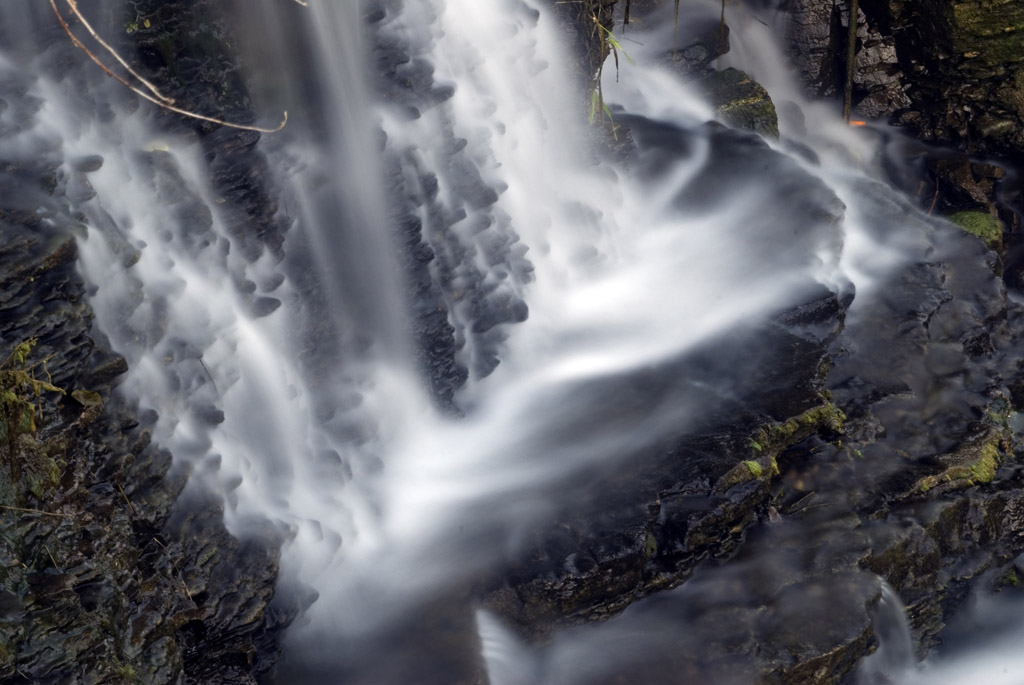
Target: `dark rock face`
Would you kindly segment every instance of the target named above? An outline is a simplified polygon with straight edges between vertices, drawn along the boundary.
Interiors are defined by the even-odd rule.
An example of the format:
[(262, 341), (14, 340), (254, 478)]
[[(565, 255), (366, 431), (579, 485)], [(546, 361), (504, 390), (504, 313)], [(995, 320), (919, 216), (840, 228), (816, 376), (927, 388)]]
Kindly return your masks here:
[[(895, 123), (912, 128), (922, 139), (959, 147), (971, 152), (1003, 155), (1023, 148), (1024, 112), (1019, 96), (1024, 62), (1021, 49), (1024, 26), (1024, 8), (1011, 0), (966, 2), (910, 0), (887, 2), (861, 1), (854, 83), (855, 87), (854, 109), (865, 117), (891, 117)], [(809, 89), (815, 95), (831, 97), (841, 93), (845, 72), (845, 39), (849, 10), (847, 2), (831, 4), (794, 0), (791, 29), (795, 55)]]
[[(880, 594), (876, 574), (891, 583), (906, 602), (918, 648), (926, 651), (972, 589), (1008, 587), (1018, 582), (1020, 507), (1016, 493), (1020, 470), (1018, 411), (1021, 370), (1014, 357), (1023, 332), (1020, 307), (1006, 298), (994, 256), (981, 241), (938, 221), (916, 220), (911, 262), (879, 285), (885, 294), (873, 297), (843, 326), (848, 300), (828, 292), (778, 316), (779, 329), (757, 331), (758, 345), (792, 352), (778, 357), (780, 383), (770, 375), (754, 375), (744, 405), (718, 414), (703, 427), (631, 460), (632, 468), (608, 476), (601, 502), (565, 511), (556, 530), (538, 530), (530, 550), (511, 564), (488, 592), (488, 604), (534, 638), (557, 627), (608, 619), (629, 606), (625, 614), (601, 626), (559, 631), (541, 659), (565, 682), (617, 681), (831, 683), (849, 675), (877, 643), (873, 621)], [(863, 116), (880, 116), (911, 105), (892, 24), (868, 1), (861, 19), (855, 82)], [(992, 193), (1003, 172), (950, 152), (929, 159), (950, 197), (940, 207), (994, 206)], [(804, 5), (806, 25), (822, 30), (802, 48), (805, 64), (816, 64), (814, 94), (836, 95), (841, 63), (821, 64), (845, 19), (840, 12)], [(612, 654), (617, 641), (630, 644), (621, 668), (571, 675), (557, 666), (578, 640)], [(640, 150), (644, 150), (644, 123), (622, 116)], [(700, 639), (677, 638), (680, 624), (702, 626)], [(658, 375), (689, 374), (694, 370), (682, 362)], [(628, 381), (610, 391), (632, 403)], [(713, 366), (720, 344), (701, 363)], [(703, 194), (697, 189), (689, 201), (699, 208)], [(662, 645), (659, 626), (673, 639)]]
[[(92, 329), (93, 315), (85, 299), (86, 287), (76, 269), (76, 240), (85, 236), (84, 218), (71, 209), (93, 195), (88, 175), (104, 164), (99, 155), (63, 162), (59, 148), (47, 147), (30, 157), (9, 141), (32, 124), (42, 103), (27, 94), (30, 86), (7, 73), (0, 87), (0, 100), (7, 109), (0, 135), (4, 149), (22, 151), (0, 162), (0, 355), (8, 372), (16, 365), (7, 355), (23, 341), (36, 341), (24, 364), (36, 378), (47, 379), (68, 393), (47, 392), (39, 400), (34, 431), (21, 434), (14, 444), (5, 439), (0, 455), (21, 464), (19, 477), (0, 476), (0, 595), (3, 599), (0, 680), (7, 682), (66, 683), (252, 683), (272, 666), (278, 652), (277, 637), (296, 611), (282, 598), (273, 607), (280, 541), (267, 533), (239, 541), (224, 529), (222, 505), (193, 487), (188, 501), (179, 500), (187, 475), (171, 468), (171, 455), (150, 442), (150, 433), (128, 407), (113, 402), (109, 391), (128, 368), (123, 358), (110, 351), (102, 334)], [(255, 140), (247, 135), (217, 135), (210, 130), (209, 156), (220, 190), (239, 202), (242, 214), (272, 215), (266, 196), (243, 182), (258, 164), (249, 151)], [(272, 219), (260, 225), (273, 227), (248, 243), (253, 252), (276, 246)], [(78, 61), (61, 61), (48, 52), (42, 64), (59, 74)], [(127, 263), (139, 257), (126, 245), (122, 254)], [(170, 179), (174, 168), (156, 170)], [(160, 154), (153, 154), (154, 167), (161, 166)], [(201, 232), (203, 219), (196, 215), (194, 223)], [(53, 41), (67, 40), (57, 29)]]
[(1021, 52), (1024, 30), (1024, 9), (1017, 3), (1004, 0), (1000, 2), (905, 2), (893, 6), (894, 33), (903, 70), (912, 77), (910, 94), (922, 119), (914, 124), (923, 138), (954, 144), (978, 152), (1006, 154), (1007, 150), (1024, 148), (1024, 138), (1021, 133), (1024, 111), (1020, 98), (1020, 86), (1024, 77), (1024, 56)]
[[(136, 63), (144, 75), (161, 84), (164, 92), (187, 110), (238, 124), (256, 124), (256, 117), (238, 66), (233, 61), (229, 46), (232, 40), (231, 24), (224, 11), (224, 4), (205, 0), (175, 0), (170, 2), (138, 2), (132, 10), (146, 22), (132, 24), (127, 39), (136, 52)], [(171, 131), (195, 134), (204, 145), (212, 186), (223, 199), (224, 217), (233, 242), (249, 261), (255, 261), (266, 249), (279, 258), (288, 222), (278, 216), (276, 203), (267, 187), (268, 178), (266, 158), (252, 150), (261, 137), (259, 132), (230, 128), (161, 110), (158, 114), (164, 127)]]
[[(720, 646), (711, 657), (696, 643), (663, 662), (660, 642), (637, 647), (659, 655), (643, 674), (663, 675), (678, 667), (668, 682), (685, 682), (678, 673), (712, 677), (734, 667), (749, 675), (758, 671), (792, 672), (790, 682), (798, 682), (807, 669), (854, 663), (868, 643), (870, 608), (877, 599), (877, 585), (863, 582), (849, 600), (861, 623), (839, 625), (844, 648), (824, 638), (796, 660), (782, 656), (791, 645), (784, 628), (798, 602), (784, 599), (794, 584), (809, 587), (841, 582), (825, 559), (813, 575), (790, 570), (785, 577), (750, 584), (779, 608), (777, 622), (763, 621), (763, 632), (743, 627), (756, 611), (735, 590), (746, 571), (701, 574), (735, 557), (750, 554), (751, 536), (774, 516), (778, 472), (796, 467), (799, 443), (836, 437), (843, 429), (844, 415), (829, 399), (825, 384), (829, 347), (841, 330), (849, 297), (816, 285), (761, 325), (740, 328), (678, 359), (632, 377), (607, 379), (575, 392), (574, 397), (615, 397), (604, 418), (598, 405), (583, 425), (562, 427), (570, 434), (594, 433), (596, 426), (628, 425), (674, 405), (682, 417), (698, 406), (711, 407), (690, 430), (632, 453), (590, 488), (601, 495), (574, 497), (571, 484), (560, 484), (559, 499), (569, 503), (553, 530), (537, 529), (532, 547), (509, 566), (488, 592), (488, 605), (530, 635), (544, 634), (556, 627), (606, 619), (647, 594), (683, 585), (667, 599), (646, 599), (607, 629), (612, 635), (652, 607), (668, 605), (706, 627), (702, 635)], [(842, 204), (826, 189), (808, 181), (778, 188), (792, 211), (778, 220), (798, 233), (790, 244), (776, 243), (757, 226), (737, 240), (783, 264), (801, 263), (817, 240), (837, 241)], [(708, 131), (714, 153), (691, 186), (679, 190), (678, 205), (698, 210), (746, 167), (763, 168), (763, 174), (781, 177), (796, 170), (790, 160), (769, 150), (759, 137), (713, 125)], [(637, 146), (634, 173), (655, 175), (675, 155), (686, 155), (689, 134), (661, 124), (622, 114), (622, 124), (632, 130)], [(715, 662), (731, 652), (750, 656), (743, 664)], [(799, 532), (792, 528), (792, 553), (800, 556)], [(798, 186), (811, 192), (789, 195)], [(754, 644), (771, 643), (757, 651)]]
[[(1007, 489), (1018, 479), (1020, 453), (1008, 418), (1014, 413), (1009, 392), (1019, 374), (1013, 352), (1020, 345), (1020, 306), (1007, 301), (1001, 284), (991, 271), (991, 255), (979, 240), (944, 227), (935, 235), (941, 251), (932, 259), (904, 270), (888, 284), (891, 296), (868, 307), (859, 321), (849, 323), (848, 334), (857, 352), (839, 355), (832, 373), (834, 397), (847, 411), (847, 447), (860, 453), (856, 479), (865, 485), (851, 502), (859, 509), (875, 510), (874, 523), (864, 526), (872, 547), (863, 565), (887, 578), (908, 605), (912, 628), (923, 647), (931, 645), (949, 615), (973, 587), (992, 587), (1005, 575), (1020, 546), (1015, 531), (1020, 524)], [(997, 510), (1003, 518), (990, 517)]]
[[(289, 621), (290, 611), (270, 611), (277, 569), (276, 540), (240, 542), (224, 530), (221, 506), (209, 500), (174, 504), (184, 482), (182, 474), (169, 476), (170, 455), (149, 443), (149, 433), (124, 408), (108, 407), (110, 386), (126, 368), (124, 361), (95, 341), (81, 277), (76, 273), (74, 232), (81, 230), (62, 203), (61, 188), (46, 181), (57, 177), (57, 167), (9, 164), (0, 173), (0, 179), (12, 192), (0, 199), (0, 229), (7, 240), (0, 259), (5, 276), (0, 297), (1, 344), (4, 356), (23, 340), (38, 339), (27, 364), (49, 357), (45, 367), (55, 384), (69, 391), (67, 398), (51, 393), (44, 398), (36, 436), (23, 436), (14, 455), (5, 444), (3, 458), (23, 461), (25, 482), (3, 482), (0, 588), (6, 600), (0, 669), (4, 682), (77, 682), (86, 675), (98, 682), (205, 683), (250, 683), (275, 660), (275, 632)], [(31, 202), (37, 212), (27, 213), (14, 203)]]
[(804, 0), (795, 0), (790, 7), (792, 57), (803, 77), (809, 95), (813, 97), (833, 97), (842, 92), (844, 73), (838, 60), (843, 48), (842, 31), (841, 8), (832, 3), (811, 2)]
[[(982, 211), (1001, 221), (1005, 237), (997, 247), (1006, 262), (1005, 281), (1013, 290), (1021, 290), (1021, 203), (1014, 170), (1024, 149), (1024, 115), (1019, 98), (1024, 75), (1024, 11), (1019, 3), (1007, 1), (926, 2), (918, 0), (891, 2), (862, 0), (860, 6), (853, 100), (855, 116), (884, 118), (932, 145), (903, 152), (925, 161), (927, 186), (907, 190), (920, 198), (920, 205), (948, 216), (963, 211)], [(845, 42), (848, 2), (830, 5), (796, 0), (791, 4), (790, 40), (808, 91), (815, 96), (840, 98), (845, 77)]]
[[(841, 97), (845, 88), (847, 39), (849, 28), (849, 7), (847, 2), (825, 3), (802, 0), (794, 0), (788, 7), (790, 14), (793, 58), (804, 79), (808, 94), (814, 97)], [(891, 34), (891, 18), (868, 12), (866, 7), (873, 3), (861, 1), (856, 28), (858, 49), (855, 56), (853, 77), (855, 114), (872, 118), (886, 115), (910, 105), (910, 100), (906, 95), (903, 74), (898, 63), (895, 40)]]
[[(517, 288), (532, 279), (532, 267), (507, 214), (492, 208), (504, 188), (488, 186), (475, 162), (463, 151), (468, 143), (455, 134), (450, 112), (443, 103), (454, 93), (451, 86), (435, 84), (430, 64), (399, 36), (387, 30), (373, 29), (373, 56), (378, 77), (377, 86), (381, 98), (403, 116), (414, 120), (427, 112), (442, 119), (439, 152), (444, 163), (429, 169), (416, 149), (385, 138), (383, 153), (386, 185), (393, 224), (397, 226), (418, 355), (432, 391), (442, 407), (455, 412), (454, 394), (470, 375), (479, 378), (489, 374), (499, 363), (498, 350), (505, 337), (504, 326), (525, 320), (529, 311)], [(391, 2), (387, 10), (394, 15), (401, 11), (401, 3)], [(534, 18), (524, 4), (515, 8), (529, 18)]]

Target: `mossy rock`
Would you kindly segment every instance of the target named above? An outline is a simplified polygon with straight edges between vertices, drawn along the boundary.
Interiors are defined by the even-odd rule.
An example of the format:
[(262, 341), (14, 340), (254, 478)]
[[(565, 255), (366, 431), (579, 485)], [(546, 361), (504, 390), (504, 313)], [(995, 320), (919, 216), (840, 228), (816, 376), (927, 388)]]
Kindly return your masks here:
[(952, 3), (951, 37), (954, 49), (967, 59), (977, 61), (986, 66), (1002, 65), (1024, 61), (1024, 52), (1021, 48), (1024, 37), (1024, 5), (1017, 0), (967, 0)]
[(753, 436), (750, 443), (751, 450), (756, 453), (778, 454), (784, 449), (814, 433), (825, 430), (838, 434), (844, 431), (846, 416), (832, 401), (826, 400), (821, 404), (811, 408), (796, 416), (792, 417), (781, 423), (763, 426)]
[(728, 68), (708, 75), (696, 81), (696, 85), (711, 101), (719, 118), (730, 126), (755, 132), (765, 137), (778, 138), (779, 132), (777, 113), (773, 102), (765, 89), (744, 72), (733, 68)]
[(723, 493), (737, 485), (755, 480), (770, 481), (780, 473), (777, 457), (788, 448), (815, 433), (828, 433), (839, 434), (843, 432), (846, 418), (842, 411), (830, 401), (826, 400), (821, 404), (783, 422), (764, 425), (756, 431), (749, 441), (750, 452), (747, 459), (741, 461), (723, 475), (715, 484), (715, 492)]
[(1001, 448), (1004, 437), (999, 430), (993, 429), (982, 437), (966, 443), (954, 453), (939, 458), (940, 463), (945, 467), (941, 472), (922, 478), (915, 483), (912, 492), (918, 494), (924, 494), (936, 489), (942, 492), (954, 491), (992, 482), (1001, 461)]
[(950, 221), (959, 226), (965, 231), (982, 239), (988, 247), (997, 251), (1002, 245), (1003, 225), (1000, 219), (986, 212), (976, 211), (962, 211), (949, 216)]

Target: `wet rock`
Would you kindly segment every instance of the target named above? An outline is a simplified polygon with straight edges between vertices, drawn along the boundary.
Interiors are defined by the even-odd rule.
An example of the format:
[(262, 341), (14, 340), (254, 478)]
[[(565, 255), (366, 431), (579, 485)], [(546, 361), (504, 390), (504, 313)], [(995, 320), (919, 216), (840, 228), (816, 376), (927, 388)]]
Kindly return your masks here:
[[(17, 458), (22, 465), (21, 475), (4, 468), (0, 481), (3, 531), (0, 543), (0, 676), (6, 682), (255, 683), (256, 675), (269, 669), (277, 653), (277, 636), (296, 610), (286, 602), (271, 611), (268, 606), (276, 585), (278, 539), (268, 536), (242, 543), (227, 533), (219, 503), (209, 498), (176, 503), (186, 481), (183, 472), (171, 473), (171, 456), (153, 444), (130, 408), (111, 398), (110, 388), (127, 369), (125, 359), (110, 350), (104, 337), (92, 329), (92, 315), (77, 267), (76, 237), (82, 234), (81, 219), (69, 208), (87, 185), (58, 182), (58, 157), (42, 150), (36, 159), (0, 164), (0, 234), (0, 358), (25, 340), (37, 340), (26, 363), (68, 394), (44, 393), (39, 397), (34, 430), (20, 436), (14, 455), (7, 440), (0, 451), (6, 463)], [(72, 161), (73, 175), (96, 171), (103, 160), (93, 157)], [(170, 181), (168, 192), (175, 191), (173, 168), (154, 159), (154, 176)], [(204, 549), (212, 547), (229, 551), (218, 563), (196, 564)], [(32, 98), (21, 98), (17, 106), (30, 124)], [(197, 645), (197, 637), (221, 646)], [(0, 141), (15, 131), (0, 130)]]
[(842, 91), (844, 76), (839, 63), (838, 56), (844, 43), (840, 34), (842, 9), (834, 3), (823, 3), (806, 0), (794, 0), (790, 12), (791, 22), (789, 36), (794, 60), (800, 71), (809, 95), (817, 97), (833, 97)]
[[(888, 116), (915, 131), (922, 139), (940, 142), (973, 152), (1006, 154), (1024, 147), (1020, 132), (1024, 114), (1019, 101), (1019, 83), (1024, 77), (1024, 59), (1020, 57), (1021, 33), (1024, 29), (1024, 12), (1017, 2), (1002, 0), (992, 3), (974, 0), (964, 2), (915, 0), (895, 3), (861, 1), (854, 83), (854, 110), (868, 117)], [(835, 97), (841, 94), (845, 76), (845, 43), (848, 3), (829, 5), (799, 0), (794, 4), (791, 40), (806, 83), (814, 96)]]
[[(618, 0), (595, 0), (595, 2), (575, 3), (549, 2), (549, 6), (560, 23), (565, 40), (565, 44), (571, 46), (569, 67), (575, 72), (577, 80), (588, 92), (596, 86), (595, 77), (608, 54), (608, 50), (599, 32), (594, 30), (595, 20), (609, 31), (614, 31), (614, 11)], [(581, 111), (587, 104), (581, 103)]]
[[(426, 167), (426, 157), (413, 150), (403, 149), (384, 135), (384, 172), (392, 223), (398, 227), (401, 265), (406, 278), (406, 297), (414, 322), (415, 350), (426, 382), (442, 408), (458, 413), (453, 396), (469, 376), (484, 377), (497, 366), (505, 326), (523, 321), (529, 313), (518, 288), (532, 279), (532, 267), (507, 215), (494, 206), (505, 188), (487, 183), (476, 162), (465, 153), (466, 140), (456, 137), (450, 111), (444, 103), (451, 92), (433, 81), (433, 68), (425, 57), (408, 53), (414, 48), (384, 29), (374, 34), (379, 70), (378, 89), (382, 97), (398, 109), (412, 107), (421, 112), (436, 108), (432, 115), (441, 121), (441, 139), (435, 142), (437, 156), (444, 161), (434, 167)], [(572, 14), (583, 10), (576, 6), (558, 9)]]
[[(553, 525), (535, 530), (526, 549), (512, 560), (486, 592), (486, 604), (530, 637), (544, 636), (556, 627), (606, 619), (643, 596), (682, 584), (683, 595), (705, 566), (723, 564), (741, 553), (760, 521), (768, 521), (774, 486), (782, 472), (799, 466), (791, 450), (804, 442), (843, 433), (843, 414), (823, 393), (828, 349), (840, 333), (849, 299), (817, 285), (763, 323), (731, 332), (657, 368), (628, 377), (596, 381), (590, 387), (567, 390), (573, 397), (614, 398), (607, 406), (594, 401), (560, 428), (569, 434), (599, 436), (619, 423), (659, 414), (667, 407), (691, 407), (698, 394), (706, 411), (690, 430), (623, 455), (623, 466), (609, 468), (588, 490), (602, 493), (599, 499), (561, 483), (556, 500), (564, 504)], [(694, 620), (721, 621), (724, 634), (721, 652), (688, 654), (686, 670), (707, 674), (733, 668), (717, 660), (743, 653), (742, 672), (795, 669), (791, 683), (806, 675), (793, 661), (773, 662), (794, 646), (794, 635), (779, 639), (777, 656), (761, 661), (753, 658), (759, 637), (750, 605), (736, 595), (728, 609)], [(680, 191), (679, 204), (698, 209), (735, 170), (733, 164), (788, 164), (755, 136), (716, 126), (708, 128), (715, 153), (693, 186)], [(623, 122), (635, 132), (638, 148), (635, 173), (657, 173), (671, 154), (686, 154), (686, 132), (629, 116)], [(854, 603), (861, 619), (835, 627), (836, 632), (851, 631), (843, 649), (826, 639), (805, 654), (803, 664), (852, 665), (867, 646), (868, 601), (862, 593)], [(802, 217), (815, 217), (800, 227), (805, 247), (779, 259), (795, 259), (818, 238), (831, 241), (842, 207), (825, 188), (798, 211)], [(830, 560), (840, 554), (838, 542), (818, 570), (850, 569)], [(779, 583), (800, 583), (799, 572), (780, 575)], [(729, 376), (730, 391), (720, 395), (715, 389)], [(733, 639), (746, 646), (730, 651)], [(842, 557), (861, 558), (863, 551)], [(727, 582), (719, 595), (728, 596)]]
[(755, 132), (766, 137), (777, 138), (779, 134), (778, 120), (774, 104), (766, 90), (742, 71), (732, 68), (728, 68), (722, 71), (712, 73), (696, 81), (697, 88), (712, 101), (716, 114), (725, 123), (734, 127)]
[[(790, 40), (795, 60), (809, 94), (815, 97), (840, 98), (845, 90), (849, 15), (848, 1), (827, 4), (801, 0), (796, 0), (791, 6)], [(891, 16), (873, 10), (875, 3), (861, 1), (856, 28), (857, 42), (853, 72), (853, 110), (858, 116), (873, 118), (889, 115), (910, 105), (891, 27)]]
[(693, 20), (682, 19), (675, 33), (676, 46), (664, 56), (663, 61), (672, 67), (674, 71), (684, 77), (694, 76), (707, 72), (712, 61), (729, 51), (729, 29), (727, 25), (713, 19), (699, 17)]
[(88, 173), (96, 171), (102, 167), (104, 160), (102, 156), (98, 155), (88, 155), (72, 160), (70, 164), (74, 170), (83, 173)]
[[(137, 14), (148, 22), (136, 25), (130, 35), (137, 56), (136, 66), (152, 81), (163, 85), (166, 94), (191, 111), (211, 113), (217, 118), (243, 124), (256, 123), (249, 94), (228, 44), (236, 41), (231, 34), (234, 27), (220, 5), (203, 0), (176, 0), (172, 2), (153, 2), (145, 0), (136, 7)], [(287, 224), (276, 212), (276, 204), (267, 185), (267, 161), (254, 147), (260, 138), (259, 133), (181, 117), (165, 110), (158, 110), (158, 118), (168, 130), (197, 136), (206, 153), (213, 186), (223, 201), (221, 217), (236, 248), (248, 261), (254, 261), (266, 250), (279, 257)]]
[(258, 297), (253, 301), (251, 310), (254, 317), (259, 318), (269, 315), (278, 309), (282, 304), (279, 299), (270, 297)]

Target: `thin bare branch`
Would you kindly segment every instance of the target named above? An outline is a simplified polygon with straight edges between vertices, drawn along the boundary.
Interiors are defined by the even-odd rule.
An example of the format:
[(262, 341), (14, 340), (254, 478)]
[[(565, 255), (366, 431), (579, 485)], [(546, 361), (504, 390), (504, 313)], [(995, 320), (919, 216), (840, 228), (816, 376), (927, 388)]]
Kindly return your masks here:
[(58, 9), (55, 0), (50, 0), (51, 6), (62, 27), (75, 45), (86, 53), (92, 61), (96, 64), (108, 75), (142, 98), (163, 108), (188, 117), (242, 130), (247, 130), (265, 133), (273, 133), (282, 130), (287, 122), (287, 111), (284, 112), (282, 121), (276, 128), (269, 128), (232, 123), (224, 120), (206, 116), (180, 108), (162, 101), (141, 90), (122, 77), (111, 70), (87, 47), (77, 38)]
[(155, 542), (168, 552), (168, 560), (171, 562), (172, 566), (177, 574), (188, 599), (194, 602), (194, 600), (185, 581), (183, 576), (177, 566), (174, 559), (170, 557), (170, 551), (167, 545), (161, 542), (157, 537), (152, 537), (153, 541)]
[(0, 505), (0, 509), (5, 510), (44, 515), (62, 518), (67, 518), (67, 515), (34, 509), (16, 507), (12, 506), (4, 506)]
[(71, 12), (80, 22), (93, 38), (132, 76), (145, 86), (152, 94), (162, 102), (168, 104), (174, 104), (174, 99), (164, 95), (151, 83), (133, 69), (106, 41), (101, 38), (78, 9), (77, 0), (65, 0)]
[(306, 7), (310, 6), (307, 4), (309, 3), (304, 0), (293, 0), (296, 2), (301, 5), (305, 7)]
[(138, 515), (134, 507), (128, 497), (123, 488), (119, 483), (114, 483), (122, 495), (130, 510), (133, 516), (138, 517)]
[(848, 24), (848, 40), (846, 57), (847, 61), (843, 106), (843, 121), (850, 121), (852, 101), (853, 86), (857, 48), (856, 41), (857, 37), (859, 13), (858, 0), (850, 0)]

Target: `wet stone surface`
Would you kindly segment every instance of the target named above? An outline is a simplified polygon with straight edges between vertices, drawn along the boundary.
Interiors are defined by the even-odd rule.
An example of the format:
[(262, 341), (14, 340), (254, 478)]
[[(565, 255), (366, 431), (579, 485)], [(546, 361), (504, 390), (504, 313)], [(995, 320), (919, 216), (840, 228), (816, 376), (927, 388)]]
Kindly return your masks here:
[[(181, 469), (171, 470), (172, 456), (154, 444), (131, 408), (111, 398), (111, 390), (128, 367), (124, 359), (110, 350), (103, 335), (94, 329), (85, 286), (77, 270), (77, 240), (86, 237), (85, 220), (70, 208), (89, 197), (88, 175), (104, 165), (98, 154), (63, 162), (59, 148), (45, 147), (26, 155), (24, 145), (7, 145), (13, 137), (32, 127), (41, 102), (23, 94), (31, 84), (6, 79), (0, 85), (0, 99), (18, 104), (4, 113), (0, 145), (22, 155), (0, 161), (0, 352), (6, 373), (20, 365), (7, 356), (22, 342), (35, 341), (23, 367), (67, 393), (42, 392), (34, 418), (35, 429), (11, 439), (7, 414), (0, 422), (4, 435), (0, 489), (0, 677), (3, 683), (251, 683), (276, 660), (278, 634), (294, 615), (295, 607), (281, 597), (273, 606), (280, 540), (269, 532), (239, 541), (224, 529), (222, 504), (195, 488), (188, 502), (178, 499), (187, 476)], [(182, 212), (197, 214), (175, 183), (175, 172), (154, 152), (153, 168), (170, 203), (178, 202)], [(185, 222), (202, 232), (203, 216)]]

